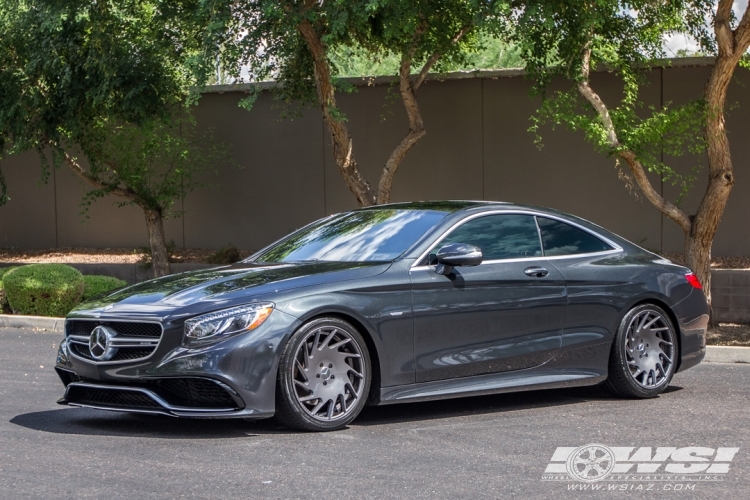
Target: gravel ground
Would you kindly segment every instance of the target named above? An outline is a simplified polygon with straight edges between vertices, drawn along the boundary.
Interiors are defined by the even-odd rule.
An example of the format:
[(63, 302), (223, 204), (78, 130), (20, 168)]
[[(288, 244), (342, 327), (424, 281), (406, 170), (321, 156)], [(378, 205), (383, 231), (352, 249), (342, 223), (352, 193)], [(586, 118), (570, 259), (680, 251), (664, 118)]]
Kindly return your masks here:
[[(712, 269), (750, 269), (750, 257), (738, 256), (728, 256), (726, 257), (713, 257), (711, 264)], [(664, 257), (679, 265), (685, 265), (684, 255), (680, 254), (663, 254)]]
[(732, 346), (746, 346), (750, 347), (750, 325), (737, 324), (731, 323), (719, 323), (718, 326), (710, 329), (707, 334), (707, 345)]
[[(58, 248), (54, 249), (32, 250), (0, 249), (0, 262), (29, 263), (137, 263), (143, 261), (145, 256), (144, 249), (136, 248), (107, 248), (103, 249), (85, 248)], [(210, 255), (217, 251), (213, 249), (176, 249), (171, 257), (171, 261), (177, 263), (205, 263)], [(239, 250), (242, 258), (249, 256), (252, 252), (248, 250)]]

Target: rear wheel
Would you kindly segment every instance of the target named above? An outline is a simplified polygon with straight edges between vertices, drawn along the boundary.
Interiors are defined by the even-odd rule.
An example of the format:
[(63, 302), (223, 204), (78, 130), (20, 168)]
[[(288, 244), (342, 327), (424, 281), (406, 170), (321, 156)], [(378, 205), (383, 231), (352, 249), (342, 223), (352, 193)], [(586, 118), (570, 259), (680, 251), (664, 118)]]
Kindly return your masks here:
[(609, 362), (609, 374), (604, 386), (611, 392), (619, 396), (637, 398), (648, 398), (657, 396), (669, 385), (676, 367), (677, 337), (675, 328), (667, 313), (661, 308), (652, 304), (642, 304), (631, 309), (624, 317), (621, 322), (613, 344)]
[(295, 429), (311, 431), (328, 431), (341, 429), (353, 421), (364, 407), (369, 390), (371, 372), (369, 354), (364, 339), (351, 324), (337, 318), (319, 318), (304, 325), (291, 337), (282, 354), (278, 374), (276, 400), (276, 418), (285, 425)]

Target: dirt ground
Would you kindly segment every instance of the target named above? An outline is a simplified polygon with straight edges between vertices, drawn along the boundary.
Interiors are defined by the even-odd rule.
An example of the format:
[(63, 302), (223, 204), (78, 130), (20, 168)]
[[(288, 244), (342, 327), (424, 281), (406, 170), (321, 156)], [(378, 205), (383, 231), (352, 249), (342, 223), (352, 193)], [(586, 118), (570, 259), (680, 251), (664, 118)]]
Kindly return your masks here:
[[(712, 258), (711, 267), (714, 269), (750, 269), (750, 257), (734, 256), (727, 257), (716, 257)], [(676, 264), (685, 265), (684, 255), (680, 254), (664, 254), (663, 256)]]
[[(133, 248), (106, 248), (102, 249), (82, 248), (65, 248), (33, 250), (0, 249), (0, 262), (29, 263), (133, 263), (142, 262), (146, 256), (145, 249)], [(170, 257), (170, 262), (183, 263), (206, 263), (210, 255), (216, 251), (211, 249), (176, 249)], [(243, 259), (253, 252), (248, 250), (240, 250), (240, 254)]]
[(707, 345), (733, 346), (750, 346), (750, 325), (746, 325), (730, 323), (719, 323), (717, 327), (709, 328), (707, 336)]

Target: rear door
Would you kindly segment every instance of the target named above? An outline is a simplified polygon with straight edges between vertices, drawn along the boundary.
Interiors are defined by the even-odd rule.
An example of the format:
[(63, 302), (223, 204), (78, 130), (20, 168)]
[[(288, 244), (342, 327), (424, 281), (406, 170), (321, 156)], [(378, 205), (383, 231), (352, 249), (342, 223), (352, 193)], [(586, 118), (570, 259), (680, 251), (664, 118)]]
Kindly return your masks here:
[[(533, 215), (501, 213), (474, 217), (455, 227), (431, 249), (426, 258), (410, 271), (414, 309), (414, 342), (417, 382), (455, 378), (529, 368), (546, 362), (559, 350), (566, 309), (566, 287), (562, 274), (544, 258), (537, 225)], [(483, 249), (484, 262), (476, 267), (456, 267), (451, 275), (445, 276), (434, 273), (434, 254), (447, 243), (468, 243)]]

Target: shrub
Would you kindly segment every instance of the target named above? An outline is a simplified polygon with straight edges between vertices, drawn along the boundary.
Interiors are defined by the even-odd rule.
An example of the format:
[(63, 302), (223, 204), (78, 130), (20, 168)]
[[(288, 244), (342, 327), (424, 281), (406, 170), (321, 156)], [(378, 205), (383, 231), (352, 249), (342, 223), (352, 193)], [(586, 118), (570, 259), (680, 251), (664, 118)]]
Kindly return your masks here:
[(78, 270), (63, 264), (32, 264), (21, 267), (6, 275), (3, 280), (4, 287), (7, 299), (13, 312), (20, 314), (47, 316), (65, 316), (80, 300), (83, 294), (84, 282), (83, 276)]
[(208, 263), (213, 264), (232, 264), (239, 261), (241, 258), (239, 251), (234, 245), (230, 244), (213, 253), (207, 258)]
[(109, 291), (123, 287), (127, 284), (124, 280), (108, 276), (90, 275), (83, 275), (84, 287), (82, 299), (85, 301)]
[(18, 268), (16, 267), (5, 267), (0, 269), (0, 313), (9, 313), (10, 309), (5, 293), (4, 294), (3, 277), (11, 271)]

